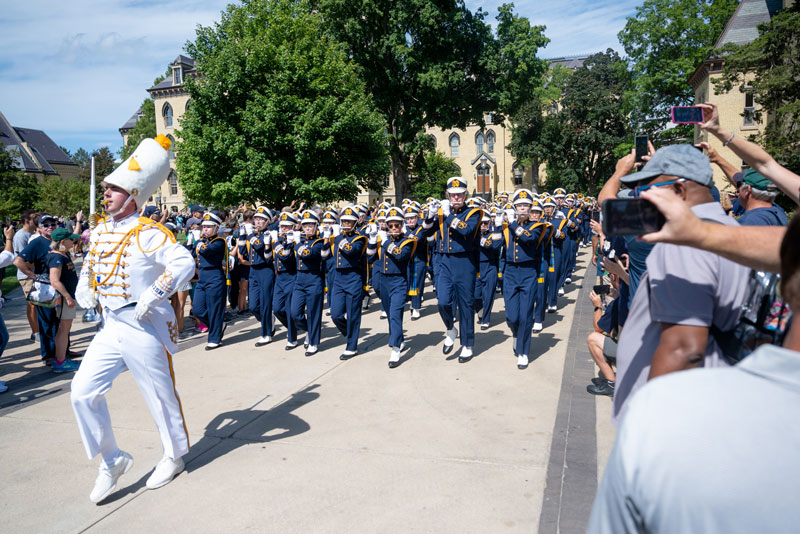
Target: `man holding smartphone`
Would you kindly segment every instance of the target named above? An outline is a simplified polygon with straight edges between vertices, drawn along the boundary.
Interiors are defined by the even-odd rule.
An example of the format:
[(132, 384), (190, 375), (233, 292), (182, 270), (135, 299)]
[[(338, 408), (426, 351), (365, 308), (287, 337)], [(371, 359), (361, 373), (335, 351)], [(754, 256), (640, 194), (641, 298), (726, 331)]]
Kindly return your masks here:
[[(730, 329), (737, 319), (739, 309), (743, 301), (749, 270), (714, 254), (682, 246), (660, 244), (655, 246), (646, 261), (647, 269), (635, 294), (625, 327), (619, 341), (617, 379), (614, 397), (614, 419), (618, 422), (628, 398), (648, 380), (671, 372), (704, 366), (726, 366), (720, 350), (709, 333), (712, 324), (724, 331)], [(641, 171), (622, 177), (619, 181), (634, 188), (635, 195), (654, 187), (669, 187), (702, 219), (722, 224), (737, 225), (736, 221), (728, 217), (711, 195), (712, 173), (708, 158), (690, 145), (671, 145), (656, 151)]]

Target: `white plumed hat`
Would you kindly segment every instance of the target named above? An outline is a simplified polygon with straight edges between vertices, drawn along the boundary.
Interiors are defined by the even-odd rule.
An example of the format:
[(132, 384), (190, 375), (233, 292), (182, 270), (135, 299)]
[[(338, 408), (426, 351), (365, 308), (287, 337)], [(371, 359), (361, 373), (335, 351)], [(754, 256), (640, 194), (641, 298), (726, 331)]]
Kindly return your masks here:
[(145, 138), (125, 161), (103, 180), (107, 184), (122, 188), (132, 196), (137, 208), (141, 208), (156, 191), (169, 175), (170, 170), (169, 157), (170, 140), (165, 135), (158, 135), (155, 139)]

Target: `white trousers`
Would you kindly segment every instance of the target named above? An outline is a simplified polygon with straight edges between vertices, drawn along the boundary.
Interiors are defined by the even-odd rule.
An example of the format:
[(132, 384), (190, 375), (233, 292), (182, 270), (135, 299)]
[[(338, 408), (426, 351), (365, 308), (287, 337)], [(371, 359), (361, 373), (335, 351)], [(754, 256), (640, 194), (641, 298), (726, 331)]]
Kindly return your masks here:
[(71, 401), (85, 448), (90, 460), (99, 454), (111, 454), (118, 448), (113, 432), (105, 395), (111, 388), (113, 380), (125, 369), (129, 369), (145, 399), (160, 434), (165, 454), (176, 459), (187, 453), (189, 449), (189, 442), (179, 397), (175, 385), (171, 356), (156, 334), (156, 330), (148, 320), (138, 322), (133, 319), (134, 307), (128, 307), (115, 311), (103, 310), (104, 324), (91, 343), (71, 384)]

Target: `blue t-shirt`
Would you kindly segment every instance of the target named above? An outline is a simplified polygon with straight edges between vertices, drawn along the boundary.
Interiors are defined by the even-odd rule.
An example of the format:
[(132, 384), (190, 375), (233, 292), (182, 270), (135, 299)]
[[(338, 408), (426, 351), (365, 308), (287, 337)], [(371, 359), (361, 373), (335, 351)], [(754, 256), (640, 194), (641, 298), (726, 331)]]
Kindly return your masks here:
[(756, 208), (745, 212), (738, 220), (740, 225), (757, 226), (787, 226), (788, 222), (785, 212), (781, 207), (774, 206), (763, 208)]
[(51, 249), (50, 248), (51, 240), (42, 236), (38, 236), (30, 241), (26, 247), (18, 255), (27, 262), (34, 265), (34, 273), (38, 275), (47, 271), (47, 257)]
[(75, 270), (74, 264), (71, 258), (52, 251), (47, 256), (46, 261), (48, 270), (54, 267), (61, 267), (61, 271), (60, 280), (72, 298), (75, 298), (75, 293), (78, 282), (78, 276)]
[(652, 249), (656, 245), (637, 240), (636, 236), (626, 236), (625, 239), (628, 251), (629, 263), (628, 273), (630, 281), (630, 291), (628, 305), (629, 309), (641, 278), (647, 269), (646, 260)]

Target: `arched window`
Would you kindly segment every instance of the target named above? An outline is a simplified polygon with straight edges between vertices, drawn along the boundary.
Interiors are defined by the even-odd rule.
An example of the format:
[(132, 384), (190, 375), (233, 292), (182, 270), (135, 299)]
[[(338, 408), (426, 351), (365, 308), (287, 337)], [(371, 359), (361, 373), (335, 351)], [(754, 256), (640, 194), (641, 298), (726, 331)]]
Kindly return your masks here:
[(170, 161), (175, 159), (175, 154), (174, 150), (175, 146), (175, 141), (174, 137), (170, 134), (168, 134), (167, 137), (171, 142), (171, 144), (168, 153), (169, 151), (169, 157)]
[(162, 109), (162, 114), (164, 118), (166, 127), (171, 127), (173, 124), (173, 111), (171, 106), (169, 103), (165, 103)]
[(484, 149), (484, 135), (480, 132), (478, 132), (475, 137), (477, 148), (477, 153), (479, 154), (483, 153)]
[(486, 136), (487, 146), (487, 151), (490, 155), (494, 153), (494, 147), (496, 138), (494, 132), (490, 130), (487, 134)]
[(460, 139), (458, 135), (454, 133), (450, 137), (449, 142), (450, 140), (450, 157), (458, 157), (459, 153)]
[(523, 181), (523, 176), (524, 168), (518, 163), (514, 163), (512, 169), (514, 184), (516, 186), (522, 185)]
[(435, 149), (437, 145), (437, 141), (435, 135), (431, 134), (429, 134), (428, 137), (430, 138), (433, 148)]
[(177, 175), (175, 170), (171, 170), (168, 179), (170, 187), (170, 195), (178, 195), (178, 188)]

